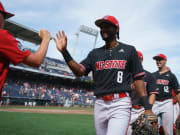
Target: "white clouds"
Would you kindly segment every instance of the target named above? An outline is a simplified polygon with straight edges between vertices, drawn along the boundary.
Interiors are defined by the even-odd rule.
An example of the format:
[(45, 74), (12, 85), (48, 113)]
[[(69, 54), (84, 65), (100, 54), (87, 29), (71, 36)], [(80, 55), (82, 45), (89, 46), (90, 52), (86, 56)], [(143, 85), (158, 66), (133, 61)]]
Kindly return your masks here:
[[(103, 16), (107, 14), (111, 14), (117, 17), (120, 23), (121, 28), (120, 33), (121, 41), (137, 46), (135, 47), (141, 51), (145, 51), (144, 56), (145, 56), (144, 67), (149, 70), (152, 71), (158, 70), (156, 66), (155, 61), (152, 60), (152, 56), (158, 53), (163, 53), (168, 54), (168, 50), (174, 47), (178, 44), (180, 44), (180, 40), (179, 36), (180, 34), (179, 30), (169, 30), (172, 28), (165, 27), (167, 22), (162, 19), (163, 16), (167, 17), (161, 10), (166, 3), (162, 3), (162, 1), (153, 1), (128, 1), (124, 2), (114, 1), (105, 1), (102, 5), (102, 1), (97, 1), (93, 3), (93, 8), (90, 6), (84, 6), (85, 2), (81, 8), (79, 8), (74, 11), (74, 9), (68, 13), (74, 12), (73, 17), (77, 19), (78, 17), (80, 22), (94, 27), (94, 21), (98, 18)], [(178, 57), (171, 58), (171, 55), (168, 64), (170, 67), (173, 66), (175, 72), (179, 72), (179, 67), (180, 65), (178, 61)], [(102, 44), (101, 40), (98, 42)], [(180, 76), (177, 77), (180, 78)]]
[[(98, 28), (94, 25), (94, 21), (108, 14), (116, 16), (120, 23), (120, 35), (121, 41), (134, 45), (139, 50), (143, 51), (144, 57), (144, 67), (150, 71), (154, 71), (157, 69), (155, 63), (152, 59), (152, 56), (158, 53), (162, 52), (169, 55), (170, 52), (171, 54), (169, 57), (168, 64), (170, 67), (173, 66), (175, 72), (180, 72), (180, 63), (178, 60), (180, 56), (176, 51), (171, 48), (176, 48), (180, 43), (180, 39), (179, 37), (180, 33), (179, 20), (177, 16), (180, 12), (179, 8), (180, 4), (178, 0), (171, 2), (172, 1), (153, 0), (149, 1), (141, 0), (98, 0), (41, 0), (13, 0), (9, 1), (5, 0), (2, 0), (8, 10), (16, 12), (16, 17), (13, 18), (14, 20), (36, 29), (46, 28), (51, 31), (53, 37), (58, 29), (64, 29), (68, 37), (69, 49), (72, 50), (76, 39), (75, 33), (76, 33), (79, 26), (83, 24), (97, 29)], [(49, 56), (58, 58), (62, 56), (56, 51), (55, 45), (52, 41), (51, 44), (48, 52), (48, 56)], [(92, 46), (94, 38), (90, 39), (80, 35), (79, 44), (86, 44), (86, 48)], [(97, 46), (101, 46), (103, 42), (99, 36), (97, 43)], [(83, 58), (86, 53), (81, 56), (80, 52), (76, 58)], [(79, 49), (83, 49), (84, 45), (79, 45)], [(180, 75), (178, 78), (180, 79)]]

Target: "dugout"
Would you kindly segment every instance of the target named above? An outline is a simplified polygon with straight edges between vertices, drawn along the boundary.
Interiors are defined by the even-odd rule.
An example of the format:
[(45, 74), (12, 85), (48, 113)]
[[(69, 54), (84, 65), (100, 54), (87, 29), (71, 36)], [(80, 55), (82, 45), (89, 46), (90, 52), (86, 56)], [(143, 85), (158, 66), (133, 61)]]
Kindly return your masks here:
[(50, 105), (51, 101), (52, 100), (44, 99), (38, 99), (34, 98), (22, 97), (9, 96), (6, 96), (2, 97), (2, 105), (17, 105), (32, 106), (45, 106)]

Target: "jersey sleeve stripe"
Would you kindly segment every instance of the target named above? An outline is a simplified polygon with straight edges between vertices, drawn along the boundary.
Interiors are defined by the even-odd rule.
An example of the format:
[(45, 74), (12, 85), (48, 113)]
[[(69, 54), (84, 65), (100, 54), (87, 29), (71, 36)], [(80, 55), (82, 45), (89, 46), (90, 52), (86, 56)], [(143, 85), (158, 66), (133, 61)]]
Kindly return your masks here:
[(150, 94), (159, 94), (159, 92), (150, 92)]
[(135, 73), (134, 78), (140, 77), (143, 77), (145, 74), (145, 72), (141, 72), (136, 74)]
[(180, 91), (180, 89), (177, 89), (177, 91)]

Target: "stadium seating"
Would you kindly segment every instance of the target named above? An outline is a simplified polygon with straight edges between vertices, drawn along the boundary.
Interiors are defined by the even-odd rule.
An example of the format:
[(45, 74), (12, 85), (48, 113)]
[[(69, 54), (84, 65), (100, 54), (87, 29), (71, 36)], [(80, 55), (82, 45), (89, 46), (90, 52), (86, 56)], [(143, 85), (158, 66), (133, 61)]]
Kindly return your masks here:
[[(26, 77), (31, 76), (36, 76), (40, 74), (45, 77), (40, 79), (48, 78), (45, 76), (51, 76), (50, 81), (53, 78), (58, 81), (58, 79), (63, 78), (74, 79), (75, 77), (68, 67), (66, 63), (64, 61), (57, 59), (53, 58), (45, 57), (43, 64), (38, 68), (29, 67), (29, 66), (22, 64), (22, 63), (16, 66), (10, 65), (10, 73), (11, 77), (6, 77), (9, 79), (7, 79), (3, 88), (4, 96), (3, 94), (3, 99), (11, 98), (11, 102), (12, 100), (16, 102), (17, 99), (21, 100), (24, 104), (28, 105), (28, 102), (40, 101), (41, 103), (50, 105), (50, 104), (63, 106), (66, 103), (72, 104), (69, 106), (77, 105), (84, 106), (93, 105), (95, 98), (92, 92), (88, 92), (79, 88), (68, 87), (68, 88), (64, 86), (55, 86), (53, 87), (46, 83), (38, 82), (33, 82), (32, 78), (29, 77), (27, 80), (25, 77), (23, 81), (21, 74)], [(85, 77), (77, 78), (77, 80), (82, 81), (88, 81), (92, 79), (86, 75)], [(23, 50), (30, 50), (33, 54), (35, 51), (29, 48), (27, 48), (19, 44), (19, 48)], [(12, 79), (10, 78), (14, 78), (12, 76), (16, 76), (17, 76), (18, 75), (21, 80)], [(62, 82), (67, 84), (68, 80), (62, 81), (64, 80), (60, 80)], [(54, 78), (58, 76), (59, 78)]]
[[(64, 105), (67, 107), (76, 105), (83, 106), (92, 106), (94, 105), (95, 97), (93, 94), (93, 92), (86, 92), (88, 91), (72, 88), (66, 88), (63, 86), (56, 87), (48, 86), (48, 85), (36, 82), (30, 82), (13, 80), (9, 80), (7, 79), (3, 88), (3, 93), (7, 93), (6, 94), (2, 96), (5, 98), (9, 97), (15, 100), (17, 97), (17, 99), (22, 98), (24, 99), (24, 103), (22, 104), (26, 104), (27, 107), (27, 101), (32, 101), (30, 102), (37, 100), (46, 101), (50, 101), (49, 105), (50, 104), (55, 105), (65, 106)], [(70, 105), (64, 104), (68, 102)]]

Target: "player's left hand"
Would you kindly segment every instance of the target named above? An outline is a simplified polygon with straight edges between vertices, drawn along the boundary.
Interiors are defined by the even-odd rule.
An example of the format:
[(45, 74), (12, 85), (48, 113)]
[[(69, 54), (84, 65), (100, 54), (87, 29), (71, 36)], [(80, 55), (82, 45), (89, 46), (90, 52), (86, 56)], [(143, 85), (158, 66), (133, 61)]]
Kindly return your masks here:
[(66, 50), (67, 46), (67, 36), (66, 36), (64, 31), (60, 32), (62, 31), (58, 31), (57, 35), (56, 33), (56, 38), (53, 38), (56, 44), (57, 49), (61, 52), (64, 52)]

